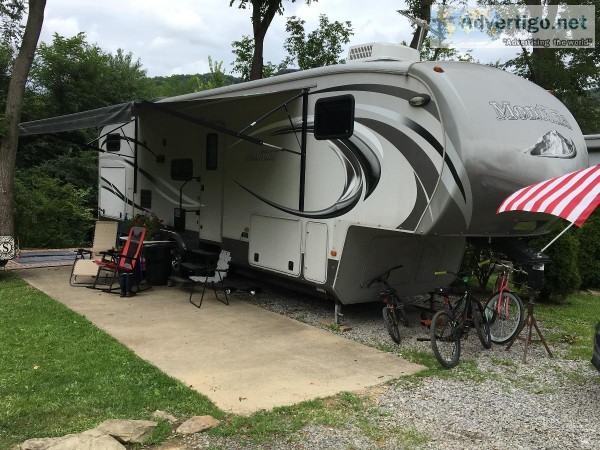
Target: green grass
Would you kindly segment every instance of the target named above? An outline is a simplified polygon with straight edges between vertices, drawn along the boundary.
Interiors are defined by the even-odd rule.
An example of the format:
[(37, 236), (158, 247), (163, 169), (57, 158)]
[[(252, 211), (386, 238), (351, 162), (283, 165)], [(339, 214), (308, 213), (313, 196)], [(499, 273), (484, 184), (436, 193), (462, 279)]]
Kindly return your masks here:
[(309, 423), (335, 428), (344, 426), (352, 414), (358, 410), (362, 410), (363, 406), (359, 397), (350, 393), (342, 393), (333, 397), (302, 402), (292, 406), (274, 408), (270, 411), (261, 411), (247, 417), (243, 416), (232, 416), (220, 426), (210, 431), (211, 434), (222, 437), (235, 437), (242, 442), (250, 442), (254, 444), (260, 444), (266, 442), (276, 436), (289, 436)]
[(576, 294), (570, 296), (565, 303), (557, 304), (542, 304), (536, 305), (534, 312), (536, 318), (544, 329), (550, 330), (543, 335), (551, 343), (561, 343), (566, 344), (568, 348), (566, 358), (573, 359), (591, 360), (593, 349), (593, 338), (596, 324), (600, 321), (600, 297), (586, 294)]
[[(165, 410), (179, 417), (208, 414), (221, 419), (226, 415), (206, 398), (166, 375), (142, 359), (85, 319), (49, 297), (31, 287), (10, 272), (1, 271), (0, 279), (0, 399), (0, 448), (7, 448), (28, 438), (58, 436), (91, 428), (107, 418), (124, 418), (147, 419), (155, 409)], [(171, 431), (163, 427), (157, 433), (156, 439), (161, 439)]]

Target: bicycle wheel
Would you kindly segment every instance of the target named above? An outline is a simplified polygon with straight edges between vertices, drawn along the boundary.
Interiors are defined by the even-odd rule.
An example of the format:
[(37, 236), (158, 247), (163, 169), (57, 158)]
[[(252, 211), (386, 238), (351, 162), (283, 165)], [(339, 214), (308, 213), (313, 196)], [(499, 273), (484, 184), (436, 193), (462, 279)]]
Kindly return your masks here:
[(447, 311), (439, 311), (433, 317), (430, 328), (431, 344), (434, 355), (443, 367), (448, 368), (454, 367), (458, 364), (460, 356), (460, 334), (457, 329), (455, 320)]
[(489, 321), (486, 318), (481, 303), (473, 298), (471, 305), (473, 319), (475, 328), (480, 341), (485, 349), (491, 348), (492, 344), (490, 325)]
[(517, 334), (521, 327), (524, 319), (524, 309), (522, 301), (516, 294), (509, 292), (504, 292), (501, 299), (499, 293), (495, 293), (488, 301), (484, 310), (484, 314), (490, 326), (491, 340), (497, 344), (503, 344), (509, 341)]
[(383, 309), (383, 315), (384, 323), (389, 334), (392, 339), (396, 344), (400, 344), (400, 335), (398, 321), (396, 315), (396, 310), (390, 310), (386, 305)]

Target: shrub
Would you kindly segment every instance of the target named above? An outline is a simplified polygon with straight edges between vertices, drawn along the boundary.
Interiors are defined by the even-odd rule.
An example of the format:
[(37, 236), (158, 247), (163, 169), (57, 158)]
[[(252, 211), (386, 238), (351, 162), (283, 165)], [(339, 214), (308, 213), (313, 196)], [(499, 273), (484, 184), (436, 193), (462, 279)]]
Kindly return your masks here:
[(34, 169), (17, 171), (15, 178), (15, 233), (21, 247), (38, 248), (55, 248), (76, 247), (84, 245), (88, 238), (90, 229), (93, 228), (94, 219), (93, 210), (85, 206), (89, 201), (90, 191), (85, 189), (79, 189), (70, 184), (63, 184), (57, 179), (48, 176), (40, 170)]
[[(544, 253), (551, 258), (551, 262), (546, 264), (544, 282), (538, 297), (539, 301), (558, 301), (563, 300), (566, 296), (580, 288), (581, 280), (577, 264), (579, 248), (579, 242), (576, 235), (573, 230), (569, 230), (550, 246)], [(535, 238), (531, 242), (531, 246), (536, 249), (541, 249), (565, 228), (566, 225), (560, 224), (552, 230), (549, 234)]]
[(577, 263), (579, 272), (581, 277), (581, 288), (600, 288), (600, 212), (596, 211), (576, 233), (579, 241), (580, 247)]

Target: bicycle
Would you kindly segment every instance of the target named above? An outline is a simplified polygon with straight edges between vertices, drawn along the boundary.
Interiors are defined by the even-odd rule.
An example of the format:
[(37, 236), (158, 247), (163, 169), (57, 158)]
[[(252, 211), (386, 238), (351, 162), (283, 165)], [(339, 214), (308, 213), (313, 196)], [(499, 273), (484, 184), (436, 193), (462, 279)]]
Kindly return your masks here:
[(498, 260), (492, 260), (493, 263), (503, 268), (496, 281), (493, 294), (486, 303), (485, 312), (485, 316), (490, 325), (490, 329), (492, 342), (499, 344), (504, 344), (510, 341), (520, 330), (524, 321), (524, 308), (523, 303), (519, 296), (508, 287), (510, 275), (514, 272), (519, 272), (527, 275), (527, 272), (504, 263)]
[[(456, 303), (452, 305), (449, 298), (452, 293), (450, 289), (437, 289), (437, 293), (444, 296), (447, 308), (439, 311), (433, 316), (430, 327), (430, 334), (432, 350), (439, 363), (446, 368), (452, 368), (458, 364), (461, 351), (461, 340), (467, 337), (469, 330), (473, 325), (484, 348), (489, 349), (492, 344), (489, 323), (485, 317), (483, 307), (479, 301), (475, 299), (468, 285), (468, 277), (461, 279), (465, 284), (465, 290)], [(448, 271), (443, 272), (436, 272), (436, 274), (451, 274), (458, 275)]]
[(382, 312), (385, 326), (390, 336), (394, 343), (399, 344), (401, 340), (400, 336), (399, 325), (408, 326), (408, 320), (404, 309), (404, 305), (401, 303), (396, 289), (391, 287), (387, 281), (392, 271), (402, 267), (402, 264), (391, 268), (382, 274), (376, 277), (368, 283), (367, 287), (371, 287), (376, 282), (382, 283), (386, 288), (378, 294), (378, 299), (385, 305)]

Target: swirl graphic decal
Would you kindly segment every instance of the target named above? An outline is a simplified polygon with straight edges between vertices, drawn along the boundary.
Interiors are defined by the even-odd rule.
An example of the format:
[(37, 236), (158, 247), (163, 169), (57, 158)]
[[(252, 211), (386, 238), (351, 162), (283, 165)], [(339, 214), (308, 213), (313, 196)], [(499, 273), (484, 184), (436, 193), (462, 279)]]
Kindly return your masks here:
[[(328, 141), (330, 149), (335, 152), (343, 165), (346, 176), (346, 182), (341, 195), (335, 203), (329, 207), (321, 210), (311, 211), (302, 211), (278, 204), (253, 191), (235, 180), (239, 186), (258, 199), (281, 211), (300, 217), (318, 219), (326, 219), (338, 217), (345, 214), (354, 208), (359, 202), (364, 190), (366, 199), (372, 194), (379, 182), (381, 174), (381, 163), (371, 148), (355, 135), (345, 139), (336, 139)], [(293, 133), (297, 130), (291, 128), (284, 128), (272, 133), (272, 135), (280, 135)], [(309, 122), (308, 129), (309, 134), (314, 132), (314, 124)]]

